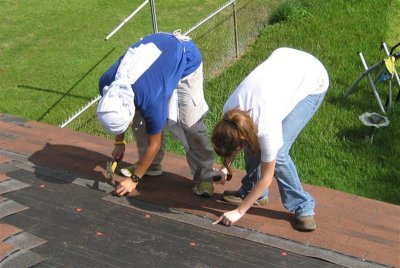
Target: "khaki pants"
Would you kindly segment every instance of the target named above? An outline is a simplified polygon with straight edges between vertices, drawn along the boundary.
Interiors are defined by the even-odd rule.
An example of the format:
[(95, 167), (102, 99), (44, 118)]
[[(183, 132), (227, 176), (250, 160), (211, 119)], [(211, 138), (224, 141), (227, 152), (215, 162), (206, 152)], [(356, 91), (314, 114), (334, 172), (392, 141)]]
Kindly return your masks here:
[[(203, 72), (201, 64), (196, 71), (181, 79), (177, 87), (179, 114), (179, 124), (187, 141), (183, 143), (178, 134), (177, 136), (171, 128), (172, 135), (184, 144), (186, 154), (186, 158), (193, 176), (199, 166), (202, 170), (199, 179), (206, 180), (210, 180), (215, 173), (212, 168), (214, 163), (213, 151), (208, 139), (208, 132), (204, 120), (208, 107), (204, 97), (203, 84)], [(147, 141), (145, 131), (145, 123), (140, 113), (137, 110), (132, 128), (137, 143), (139, 158), (143, 155), (147, 147)], [(163, 134), (161, 147), (152, 164), (155, 167), (160, 166), (165, 153), (165, 149), (164, 132)]]

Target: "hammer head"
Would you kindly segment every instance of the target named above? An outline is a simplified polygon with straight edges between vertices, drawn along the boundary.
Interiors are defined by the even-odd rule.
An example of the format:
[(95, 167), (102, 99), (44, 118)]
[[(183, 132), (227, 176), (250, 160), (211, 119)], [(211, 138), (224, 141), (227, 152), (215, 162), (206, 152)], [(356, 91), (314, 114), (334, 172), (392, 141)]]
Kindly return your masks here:
[(110, 162), (106, 162), (106, 165), (107, 177), (110, 181), (111, 179), (111, 184), (114, 185), (115, 183), (115, 179), (114, 181), (113, 175), (115, 172), (116, 168), (118, 164), (118, 161), (114, 160)]
[[(196, 168), (195, 173), (193, 179), (193, 183), (196, 184), (199, 182), (202, 169), (201, 167), (197, 167), (197, 170)], [(220, 175), (216, 175), (212, 177), (212, 181), (215, 182), (217, 182), (221, 180), (222, 178), (222, 176)], [(232, 174), (229, 173), (225, 176), (227, 176), (227, 181), (230, 181), (232, 178)]]

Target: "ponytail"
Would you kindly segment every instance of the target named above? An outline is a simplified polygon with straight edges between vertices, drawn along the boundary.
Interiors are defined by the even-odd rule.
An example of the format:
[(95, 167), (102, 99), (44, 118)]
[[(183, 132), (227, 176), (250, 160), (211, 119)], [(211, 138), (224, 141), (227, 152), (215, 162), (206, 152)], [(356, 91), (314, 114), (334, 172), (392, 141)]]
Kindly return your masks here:
[(212, 138), (212, 143), (215, 151), (219, 156), (223, 158), (224, 166), (228, 167), (229, 163), (225, 163), (242, 149), (245, 143), (248, 145), (253, 154), (257, 154), (259, 150), (259, 144), (257, 134), (257, 128), (254, 123), (248, 112), (243, 111), (239, 109), (234, 109), (225, 113), (223, 117), (213, 129)]

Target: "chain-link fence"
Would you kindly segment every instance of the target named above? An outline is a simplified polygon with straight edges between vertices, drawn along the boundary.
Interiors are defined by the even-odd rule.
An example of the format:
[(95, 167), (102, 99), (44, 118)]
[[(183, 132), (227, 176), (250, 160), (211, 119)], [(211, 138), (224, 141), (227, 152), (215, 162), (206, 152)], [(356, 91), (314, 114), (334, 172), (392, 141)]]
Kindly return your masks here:
[[(236, 5), (230, 5), (222, 10), (206, 22), (189, 34), (199, 48), (203, 55), (204, 63), (204, 71), (205, 79), (215, 77), (229, 65), (237, 59), (237, 55), (243, 54), (246, 49), (256, 38), (260, 29), (266, 25), (269, 11), (273, 5), (272, 1), (260, 0), (236, 0)], [(237, 36), (237, 48), (236, 45), (236, 34)]]
[[(190, 32), (190, 36), (199, 48), (203, 56), (204, 74), (206, 80), (215, 77), (236, 60), (238, 55), (242, 55), (246, 49), (256, 38), (260, 30), (266, 25), (269, 12), (278, 0), (269, 1), (265, 0), (236, 0), (234, 5), (229, 5), (200, 25)], [(97, 119), (96, 112), (96, 103), (77, 116), (73, 121), (69, 122), (67, 128), (95, 135), (111, 138), (113, 137), (105, 132)], [(126, 137), (127, 141), (132, 141), (132, 137), (129, 131)]]

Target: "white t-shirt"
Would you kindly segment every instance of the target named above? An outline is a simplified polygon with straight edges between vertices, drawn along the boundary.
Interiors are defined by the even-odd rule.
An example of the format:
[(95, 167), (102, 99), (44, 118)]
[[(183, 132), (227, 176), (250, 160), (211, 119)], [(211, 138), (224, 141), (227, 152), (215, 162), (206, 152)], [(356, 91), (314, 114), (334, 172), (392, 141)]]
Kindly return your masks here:
[(258, 137), (261, 153), (261, 160), (264, 162), (270, 162), (276, 159), (277, 154), (283, 143), (282, 123), (284, 119), (295, 107), (302, 100), (309, 95), (314, 95), (322, 93), (328, 89), (329, 83), (328, 73), (322, 63), (312, 55), (305, 52), (290, 48), (279, 48), (274, 51), (267, 60), (262, 63), (246, 77), (228, 99), (223, 108), (223, 114), (230, 110), (237, 108), (244, 111), (249, 111), (252, 118), (258, 129)]

